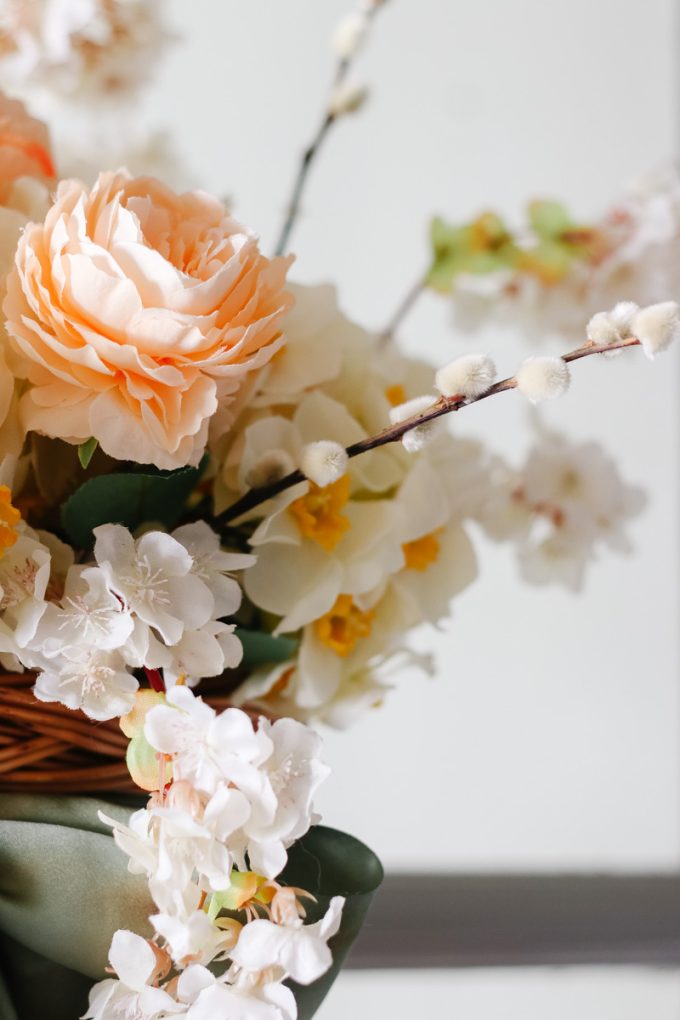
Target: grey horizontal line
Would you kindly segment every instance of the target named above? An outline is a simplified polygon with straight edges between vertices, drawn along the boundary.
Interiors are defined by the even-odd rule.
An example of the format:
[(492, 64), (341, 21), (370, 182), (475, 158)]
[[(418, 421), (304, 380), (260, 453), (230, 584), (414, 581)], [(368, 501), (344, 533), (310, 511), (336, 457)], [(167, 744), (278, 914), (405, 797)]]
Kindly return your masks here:
[(543, 875), (387, 875), (346, 965), (355, 968), (461, 968), (465, 967), (620, 964), (680, 965), (680, 873), (644, 875), (547, 874)]

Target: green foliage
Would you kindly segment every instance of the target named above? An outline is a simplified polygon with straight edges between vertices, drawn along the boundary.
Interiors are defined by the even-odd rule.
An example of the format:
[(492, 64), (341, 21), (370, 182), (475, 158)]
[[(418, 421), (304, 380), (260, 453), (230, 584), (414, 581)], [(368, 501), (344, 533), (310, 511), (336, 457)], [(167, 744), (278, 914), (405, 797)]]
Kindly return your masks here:
[(457, 274), (464, 273), (482, 275), (506, 269), (535, 277), (546, 287), (559, 281), (568, 272), (575, 260), (591, 258), (601, 242), (597, 229), (576, 224), (563, 204), (550, 200), (535, 200), (528, 205), (529, 237), (513, 236), (502, 219), (494, 212), (486, 212), (467, 224), (450, 225), (440, 218), (435, 218), (431, 227), (432, 262), (426, 278), (427, 285), (440, 293), (452, 293)]
[(283, 636), (277, 636), (264, 632), (237, 628), (236, 635), (241, 641), (244, 650), (243, 659), (244, 665), (251, 667), (267, 664), (286, 662), (295, 655), (298, 645), (298, 640)]
[(98, 441), (94, 437), (90, 437), (87, 441), (81, 444), (78, 448), (78, 458), (81, 465), (84, 470), (87, 469), (98, 445)]
[(427, 285), (441, 293), (450, 293), (456, 276), (460, 273), (486, 274), (513, 265), (516, 253), (515, 245), (503, 221), (494, 213), (488, 211), (472, 222), (461, 226), (448, 225), (440, 218), (434, 218), (431, 227), (432, 261), (427, 277)]
[(170, 529), (178, 523), (189, 497), (201, 477), (202, 465), (197, 468), (183, 468), (170, 472), (156, 471), (152, 468), (137, 472), (123, 472), (104, 475), (87, 480), (63, 505), (61, 515), (62, 525), (71, 543), (77, 548), (87, 548), (93, 544), (93, 528), (105, 523), (120, 523), (133, 530), (145, 523), (156, 522)]
[(550, 240), (559, 239), (574, 225), (565, 207), (559, 202), (548, 200), (535, 200), (530, 203), (528, 209), (528, 217), (531, 228), (538, 238), (542, 240)]

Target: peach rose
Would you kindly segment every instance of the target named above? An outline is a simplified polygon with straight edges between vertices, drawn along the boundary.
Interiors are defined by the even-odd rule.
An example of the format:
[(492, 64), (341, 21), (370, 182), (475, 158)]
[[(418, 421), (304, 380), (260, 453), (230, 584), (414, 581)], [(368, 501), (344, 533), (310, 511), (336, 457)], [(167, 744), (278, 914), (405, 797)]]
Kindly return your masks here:
[(41, 179), (51, 179), (55, 177), (55, 171), (50, 152), (49, 134), (46, 126), (40, 121), (31, 117), (21, 102), (10, 98), (0, 92), (0, 204), (6, 205), (14, 181), (22, 177), (35, 177)]
[(280, 321), (293, 300), (283, 289), (290, 259), (267, 259), (259, 251), (256, 239), (229, 216), (221, 203), (201, 191), (179, 195), (154, 178), (133, 178), (125, 170), (101, 174), (91, 192), (78, 181), (63, 181), (43, 224), (30, 224), (21, 237), (4, 304), (14, 372), (30, 384), (21, 399), (24, 428), (79, 444), (93, 436), (110, 456), (169, 469), (198, 462), (206, 446), (209, 421), (216, 413), (222, 430), (229, 424), (229, 410), (247, 374), (263, 366), (284, 343)]

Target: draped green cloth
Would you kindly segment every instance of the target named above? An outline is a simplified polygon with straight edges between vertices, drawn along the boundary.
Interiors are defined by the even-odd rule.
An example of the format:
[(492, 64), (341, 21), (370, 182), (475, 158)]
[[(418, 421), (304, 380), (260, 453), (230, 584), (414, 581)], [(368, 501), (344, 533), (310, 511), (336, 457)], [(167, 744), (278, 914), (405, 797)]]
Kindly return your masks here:
[[(98, 818), (98, 810), (126, 821), (131, 806), (87, 797), (0, 794), (0, 1020), (76, 1020), (86, 1010), (89, 987), (104, 976), (112, 933), (122, 927), (144, 935), (152, 934), (147, 916), (155, 910), (149, 900), (145, 880), (127, 872), (127, 857), (116, 847), (109, 830)], [(333, 969), (312, 985), (303, 989), (291, 983), (298, 1002), (300, 1020), (311, 1019), (333, 981), (362, 924), (374, 892), (382, 880), (382, 867), (373, 853), (355, 838), (321, 826), (314, 828), (290, 850), (284, 881), (312, 892), (318, 901), (309, 912), (311, 921), (323, 915), (333, 894), (347, 896), (341, 929), (330, 943), (334, 959)]]

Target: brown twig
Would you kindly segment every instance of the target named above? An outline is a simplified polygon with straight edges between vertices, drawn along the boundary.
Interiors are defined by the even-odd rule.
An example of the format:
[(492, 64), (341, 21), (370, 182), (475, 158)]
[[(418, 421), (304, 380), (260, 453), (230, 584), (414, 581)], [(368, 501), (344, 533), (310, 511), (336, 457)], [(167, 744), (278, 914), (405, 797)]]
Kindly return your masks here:
[[(380, 432), (348, 446), (346, 452), (349, 459), (379, 447), (401, 440), (406, 433), (448, 414), (485, 399), (516, 388), (517, 380), (514, 375), (496, 383), (478, 397), (466, 398), (461, 396), (441, 397), (429, 408), (401, 422), (387, 427)], [(251, 489), (215, 518), (217, 524), (224, 525), (237, 519), (293, 486), (306, 481), (306, 476), (297, 469), (277, 481), (257, 489)], [(589, 356), (640, 345), (640, 341), (633, 336), (609, 345), (596, 345), (590, 342), (561, 357), (564, 362), (569, 363)]]
[[(321, 122), (312, 140), (304, 152), (297, 172), (288, 204), (286, 215), (275, 249), (275, 255), (281, 255), (286, 251), (301, 208), (301, 200), (311, 168), (331, 128), (340, 118), (331, 108), (332, 95), (343, 87), (356, 57), (355, 53), (350, 56), (339, 59), (334, 72), (331, 94)], [(380, 8), (384, 6), (387, 0), (374, 1), (365, 13), (369, 21), (373, 19)]]
[(427, 283), (427, 273), (418, 278), (408, 291), (400, 303), (385, 327), (379, 334), (379, 343), (384, 344), (391, 340), (394, 335), (401, 324), (425, 290)]

